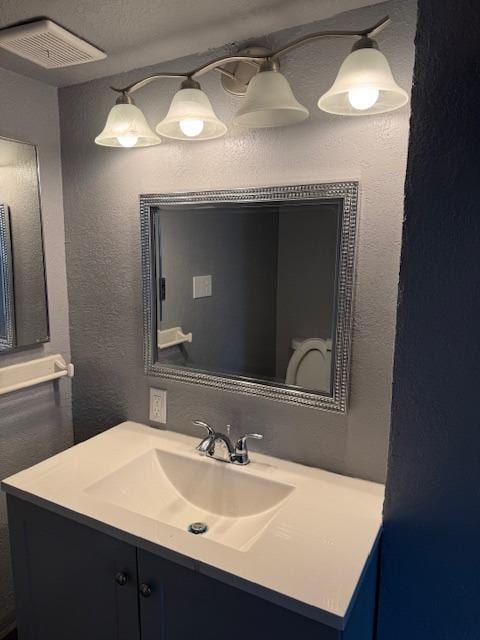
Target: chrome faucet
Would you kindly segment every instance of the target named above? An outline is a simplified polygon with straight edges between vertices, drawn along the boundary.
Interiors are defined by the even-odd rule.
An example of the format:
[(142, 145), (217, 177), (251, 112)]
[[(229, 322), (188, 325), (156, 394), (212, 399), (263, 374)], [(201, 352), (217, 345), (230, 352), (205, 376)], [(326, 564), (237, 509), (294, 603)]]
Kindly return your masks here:
[[(229, 437), (230, 425), (227, 425), (227, 435), (216, 431), (207, 423), (199, 420), (194, 420), (193, 425), (201, 427), (207, 431), (207, 435), (195, 449), (202, 455), (207, 455), (217, 460), (242, 465), (246, 465), (250, 462), (247, 444), (247, 439), (251, 438), (261, 440), (263, 435), (254, 433), (245, 435), (239, 439), (235, 446)], [(217, 454), (217, 445), (221, 444), (222, 454)]]

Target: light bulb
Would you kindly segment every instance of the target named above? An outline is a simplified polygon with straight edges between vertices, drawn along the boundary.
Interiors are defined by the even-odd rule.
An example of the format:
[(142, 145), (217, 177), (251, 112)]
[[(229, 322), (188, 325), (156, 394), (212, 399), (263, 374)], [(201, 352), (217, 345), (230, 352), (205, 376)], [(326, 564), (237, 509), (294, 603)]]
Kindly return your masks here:
[(201, 134), (204, 128), (204, 121), (200, 119), (194, 118), (189, 118), (180, 120), (179, 124), (180, 128), (184, 135), (191, 137), (195, 137)]
[(122, 135), (117, 137), (118, 142), (124, 147), (129, 148), (135, 146), (138, 140), (138, 135), (132, 132), (126, 132), (126, 133)]
[(350, 89), (348, 93), (348, 98), (351, 105), (354, 109), (362, 111), (368, 110), (370, 108), (378, 101), (379, 95), (379, 90), (371, 87), (355, 87), (357, 88)]

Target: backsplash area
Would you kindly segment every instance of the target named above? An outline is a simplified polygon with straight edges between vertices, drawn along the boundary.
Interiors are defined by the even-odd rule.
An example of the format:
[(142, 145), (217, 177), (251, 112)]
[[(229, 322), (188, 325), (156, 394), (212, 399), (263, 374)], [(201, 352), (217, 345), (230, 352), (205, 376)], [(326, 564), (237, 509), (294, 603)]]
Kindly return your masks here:
[[(74, 417), (76, 440), (83, 440), (124, 419), (148, 422), (148, 386), (157, 386), (168, 389), (167, 427), (200, 436), (190, 421), (205, 418), (219, 428), (230, 422), (238, 432), (261, 431), (266, 437), (251, 447), (279, 457), (379, 481), (385, 478), (390, 411), (392, 365), (409, 117), (408, 109), (360, 120), (340, 118), (320, 112), (315, 105), (321, 88), (329, 86), (350, 45), (334, 40), (326, 41), (322, 49), (306, 48), (292, 54), (282, 68), (295, 90), (300, 84), (303, 101), (313, 115), (301, 125), (266, 132), (230, 130), (224, 138), (186, 147), (164, 140), (160, 146), (145, 149), (119, 150), (98, 147), (91, 142), (101, 130), (112, 100), (109, 85), (123, 86), (147, 74), (144, 69), (59, 90), (69, 293), (70, 299), (72, 357), (76, 365)], [(143, 366), (143, 340), (139, 208), (139, 194), (345, 180), (360, 181), (360, 215), (354, 319), (350, 409), (344, 416), (168, 381), (145, 377)], [(411, 87), (416, 2), (396, 0), (350, 12), (323, 22), (270, 35), (267, 42), (273, 47), (319, 28), (347, 28), (371, 23), (388, 12), (396, 26), (378, 38), (400, 85)], [(222, 120), (230, 122), (239, 102), (224, 93), (215, 73), (201, 80)], [(155, 122), (167, 110), (171, 94), (149, 85), (138, 99), (147, 117)], [(208, 58), (201, 55), (149, 68), (149, 72), (193, 67)]]

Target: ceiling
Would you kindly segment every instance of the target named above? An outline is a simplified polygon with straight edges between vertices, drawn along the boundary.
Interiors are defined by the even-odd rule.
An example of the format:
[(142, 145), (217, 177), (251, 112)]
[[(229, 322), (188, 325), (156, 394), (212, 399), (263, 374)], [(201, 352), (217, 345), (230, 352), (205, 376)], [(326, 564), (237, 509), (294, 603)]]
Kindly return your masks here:
[(341, 12), (377, 3), (381, 0), (41, 0), (1, 0), (0, 29), (37, 18), (49, 18), (106, 52), (108, 56), (105, 60), (61, 69), (46, 70), (0, 48), (0, 66), (57, 86), (67, 86), (185, 56), (232, 43), (239, 43), (283, 29), (324, 19)]

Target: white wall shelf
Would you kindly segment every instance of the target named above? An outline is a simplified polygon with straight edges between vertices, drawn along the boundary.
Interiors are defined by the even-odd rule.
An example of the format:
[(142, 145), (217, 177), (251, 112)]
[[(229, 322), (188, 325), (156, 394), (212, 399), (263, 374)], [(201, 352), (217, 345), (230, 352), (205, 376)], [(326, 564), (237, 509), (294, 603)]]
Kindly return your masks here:
[(163, 330), (159, 330), (157, 333), (157, 344), (159, 349), (164, 349), (187, 342), (192, 343), (192, 332), (186, 334), (182, 331), (181, 327), (174, 327), (169, 329)]
[(56, 354), (22, 363), (0, 368), (0, 396), (5, 394), (64, 377), (72, 378), (74, 375), (74, 365), (66, 362), (60, 354)]

